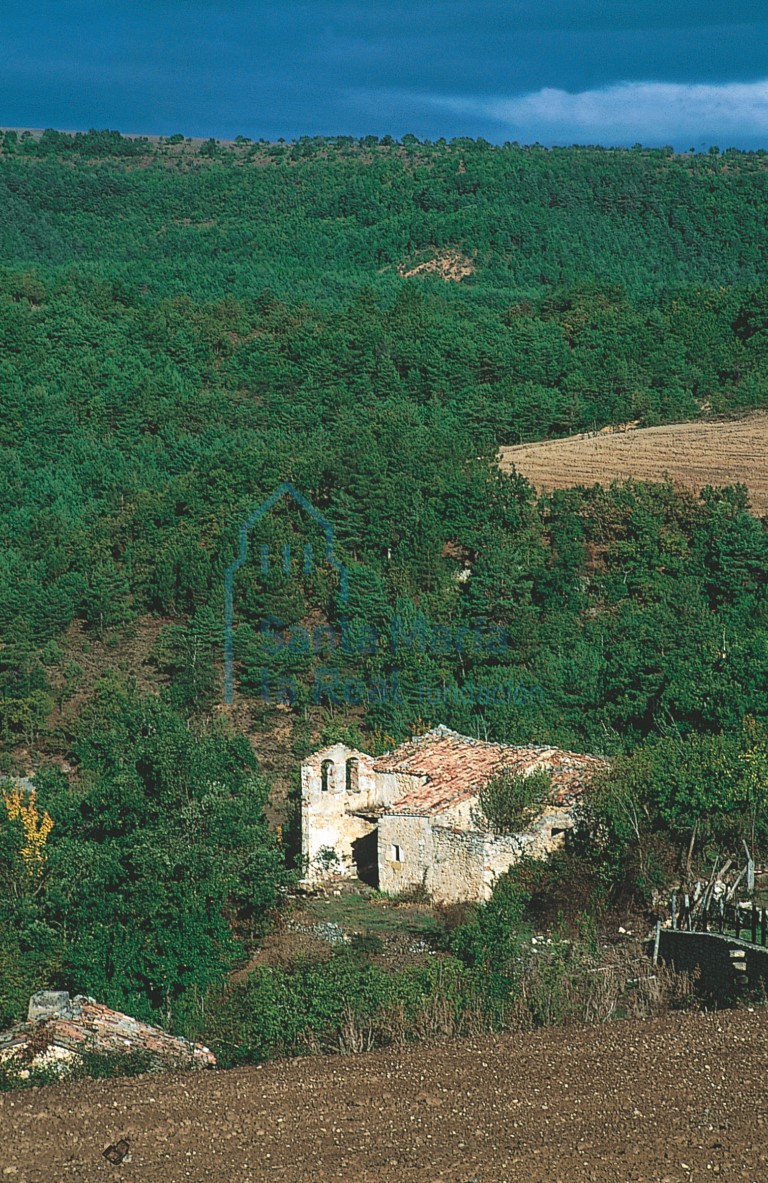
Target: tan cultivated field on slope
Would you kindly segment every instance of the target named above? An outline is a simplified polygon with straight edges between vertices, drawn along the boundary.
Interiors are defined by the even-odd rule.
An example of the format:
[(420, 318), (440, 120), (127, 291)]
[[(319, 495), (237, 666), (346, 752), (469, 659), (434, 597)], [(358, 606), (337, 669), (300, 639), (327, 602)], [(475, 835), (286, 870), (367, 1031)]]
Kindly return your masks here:
[(760, 515), (768, 513), (768, 414), (760, 412), (732, 421), (702, 421), (647, 428), (585, 433), (565, 439), (501, 448), (501, 467), (507, 472), (513, 466), (541, 491), (632, 479), (654, 481), (670, 480), (697, 492), (706, 485), (718, 486), (739, 483), (747, 486), (753, 511)]

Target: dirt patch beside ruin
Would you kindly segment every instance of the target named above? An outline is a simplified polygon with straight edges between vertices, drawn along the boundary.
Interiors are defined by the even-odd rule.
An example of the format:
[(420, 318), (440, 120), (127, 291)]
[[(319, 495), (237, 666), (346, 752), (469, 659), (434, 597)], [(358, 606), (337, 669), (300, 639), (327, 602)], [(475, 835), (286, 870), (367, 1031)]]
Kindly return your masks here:
[(436, 275), (447, 282), (459, 282), (475, 272), (476, 268), (472, 260), (457, 250), (448, 249), (434, 252), (430, 257), (418, 262), (411, 261), (400, 265), (397, 270), (402, 277), (408, 278), (424, 275)]
[[(717, 1178), (754, 1181), (768, 1178), (766, 1074), (768, 1010), (670, 1016), (650, 1022), (614, 1022), (597, 1027), (458, 1041), (438, 1047), (385, 1051), (360, 1056), (308, 1059), (224, 1072), (84, 1082), (0, 1096), (0, 1174), (16, 1183), (117, 1179), (147, 1183), (242, 1183), (272, 1179), (288, 1183), (438, 1183), (670, 1183)], [(130, 1156), (116, 1169), (103, 1158), (103, 1150), (123, 1136), (130, 1142)]]

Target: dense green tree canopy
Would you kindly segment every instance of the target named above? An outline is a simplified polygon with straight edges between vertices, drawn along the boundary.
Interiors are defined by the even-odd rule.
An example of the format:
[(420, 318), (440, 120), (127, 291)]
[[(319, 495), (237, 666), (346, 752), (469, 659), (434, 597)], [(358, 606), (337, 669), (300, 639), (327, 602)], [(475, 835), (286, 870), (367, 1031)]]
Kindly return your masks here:
[[(213, 721), (223, 695), (224, 575), (238, 552), (240, 524), (283, 482), (291, 482), (333, 526), (336, 559), (349, 573), (345, 599), (316, 520), (286, 498), (251, 529), (248, 560), (234, 576), (235, 701), (252, 721), (293, 719), (307, 743), (330, 722), (378, 745), (440, 721), (472, 735), (627, 754), (626, 786), (652, 795), (653, 822), (682, 840), (716, 802), (728, 833), (762, 832), (763, 748), (753, 744), (734, 795), (712, 772), (747, 718), (768, 721), (768, 534), (739, 487), (692, 496), (666, 483), (580, 488), (540, 498), (522, 477), (497, 471), (498, 446), (631, 421), (650, 424), (766, 406), (766, 154), (674, 155), (669, 151), (522, 148), (462, 140), (430, 144), (324, 139), (195, 148), (178, 136), (156, 145), (100, 131), (73, 137), (47, 131), (42, 138), (3, 136), (0, 155), (0, 731), (5, 771), (68, 761), (70, 780), (48, 770), (38, 776), (40, 804), (53, 817), (45, 881), (14, 880), (14, 916), (0, 938), (0, 1002), (9, 1012), (41, 973), (147, 1014), (185, 1015), (232, 963), (240, 933), (258, 929), (281, 883), (280, 860), (263, 822), (264, 786), (246, 745)], [(0, 815), (0, 857), (19, 870), (20, 823)], [(149, 697), (125, 689), (135, 641), (151, 634), (139, 664)], [(671, 733), (679, 747), (640, 748)]]

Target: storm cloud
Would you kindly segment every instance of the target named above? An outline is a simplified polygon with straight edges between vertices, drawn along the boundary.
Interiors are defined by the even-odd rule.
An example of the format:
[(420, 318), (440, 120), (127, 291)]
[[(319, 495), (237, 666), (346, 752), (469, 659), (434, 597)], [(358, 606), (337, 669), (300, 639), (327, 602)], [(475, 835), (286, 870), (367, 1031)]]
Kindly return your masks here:
[(393, 0), (122, 0), (31, 0), (24, 5), (5, 5), (0, 42), (0, 123), (17, 126), (110, 127), (146, 133), (291, 138), (304, 134), (414, 134), (430, 138), (460, 134), (550, 142), (720, 143), (751, 147), (765, 141), (764, 96), (768, 17), (763, 0), (745, 0), (737, 8), (720, 0), (585, 0)]

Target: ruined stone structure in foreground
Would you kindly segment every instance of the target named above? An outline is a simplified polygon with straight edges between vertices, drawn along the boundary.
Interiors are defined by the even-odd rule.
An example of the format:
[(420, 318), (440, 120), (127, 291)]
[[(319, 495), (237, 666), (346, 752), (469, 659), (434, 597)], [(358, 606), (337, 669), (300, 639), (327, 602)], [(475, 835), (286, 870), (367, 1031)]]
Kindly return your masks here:
[[(302, 764), (302, 849), (309, 886), (337, 878), (358, 878), (391, 894), (422, 887), (433, 900), (444, 902), (489, 899), (495, 880), (524, 854), (540, 857), (563, 845), (565, 833), (573, 827), (573, 808), (592, 776), (607, 766), (603, 759), (544, 746), (517, 747), (480, 741), (439, 726), (378, 758), (339, 743), (318, 751)], [(538, 770), (549, 772), (553, 789), (539, 816), (525, 833), (498, 835), (478, 827), (478, 795), (493, 778), (505, 772), (527, 775)]]
[(0, 1033), (0, 1067), (21, 1079), (28, 1078), (33, 1069), (50, 1068), (63, 1077), (81, 1064), (84, 1053), (121, 1057), (134, 1052), (145, 1055), (148, 1070), (206, 1068), (216, 1066), (215, 1056), (207, 1047), (176, 1036), (98, 1003), (92, 998), (77, 994), (73, 999), (66, 991), (40, 991), (30, 998), (27, 1021)]

